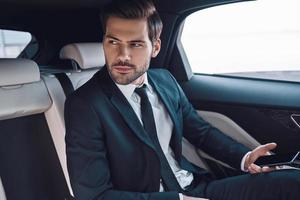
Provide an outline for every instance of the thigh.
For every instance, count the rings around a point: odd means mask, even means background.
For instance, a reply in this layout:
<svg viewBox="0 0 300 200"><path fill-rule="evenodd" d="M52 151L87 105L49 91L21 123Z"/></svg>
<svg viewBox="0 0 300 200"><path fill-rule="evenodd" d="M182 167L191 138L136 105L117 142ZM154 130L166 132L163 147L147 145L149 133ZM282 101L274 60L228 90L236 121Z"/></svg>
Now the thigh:
<svg viewBox="0 0 300 200"><path fill-rule="evenodd" d="M298 199L300 195L300 170L280 170L276 171L267 173L253 174L254 175L249 174L213 181L208 184L204 192L204 196L205 196L211 200L277 200L281 199L288 200L288 199L292 200Z"/></svg>

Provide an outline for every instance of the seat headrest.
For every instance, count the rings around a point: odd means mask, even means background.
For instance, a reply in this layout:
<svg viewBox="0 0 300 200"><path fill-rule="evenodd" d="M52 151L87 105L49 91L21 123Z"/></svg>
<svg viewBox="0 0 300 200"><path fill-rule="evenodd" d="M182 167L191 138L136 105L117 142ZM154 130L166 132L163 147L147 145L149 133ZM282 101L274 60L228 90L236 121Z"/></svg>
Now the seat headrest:
<svg viewBox="0 0 300 200"><path fill-rule="evenodd" d="M22 59L0 59L0 86L5 86L18 85L28 83L36 82L40 80L40 74L38 65L33 61L32 60Z"/></svg>
<svg viewBox="0 0 300 200"><path fill-rule="evenodd" d="M36 114L44 112L51 106L52 102L47 89L43 81L41 80L38 65L33 61L25 59L0 59L0 101L1 99L0 108L0 120L10 119L25 116Z"/></svg>
<svg viewBox="0 0 300 200"><path fill-rule="evenodd" d="M60 58L63 59L68 59L75 60L78 64L81 69L86 69L98 67L101 67L105 65L105 59L104 54L103 47L102 43L72 43L74 44L69 44L63 47L60 52Z"/></svg>

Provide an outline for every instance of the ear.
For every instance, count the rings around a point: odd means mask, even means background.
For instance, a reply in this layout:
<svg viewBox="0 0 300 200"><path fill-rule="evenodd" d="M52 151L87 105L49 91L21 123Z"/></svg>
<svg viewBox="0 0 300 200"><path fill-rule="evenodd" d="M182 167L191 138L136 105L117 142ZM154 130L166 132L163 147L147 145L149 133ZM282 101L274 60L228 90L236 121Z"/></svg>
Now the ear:
<svg viewBox="0 0 300 200"><path fill-rule="evenodd" d="M152 58L155 58L158 54L160 51L161 45L161 41L162 40L158 39L153 43L152 56Z"/></svg>

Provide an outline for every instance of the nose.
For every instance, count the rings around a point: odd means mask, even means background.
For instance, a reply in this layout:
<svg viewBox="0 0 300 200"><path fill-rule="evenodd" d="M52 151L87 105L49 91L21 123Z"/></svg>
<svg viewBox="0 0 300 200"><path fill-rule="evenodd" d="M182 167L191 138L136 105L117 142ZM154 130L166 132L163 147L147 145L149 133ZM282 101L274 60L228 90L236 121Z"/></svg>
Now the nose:
<svg viewBox="0 0 300 200"><path fill-rule="evenodd" d="M118 57L120 61L129 61L130 59L130 51L128 47L124 45L120 45L118 51Z"/></svg>

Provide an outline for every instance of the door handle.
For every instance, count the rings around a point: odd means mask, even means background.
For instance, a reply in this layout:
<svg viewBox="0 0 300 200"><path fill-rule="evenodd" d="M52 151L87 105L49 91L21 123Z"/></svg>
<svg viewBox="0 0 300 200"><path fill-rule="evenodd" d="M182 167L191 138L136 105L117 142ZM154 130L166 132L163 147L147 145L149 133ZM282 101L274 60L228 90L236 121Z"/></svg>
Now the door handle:
<svg viewBox="0 0 300 200"><path fill-rule="evenodd" d="M298 126L299 129L300 127L300 114L291 114L291 116L290 116L292 121Z"/></svg>

